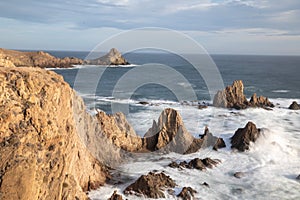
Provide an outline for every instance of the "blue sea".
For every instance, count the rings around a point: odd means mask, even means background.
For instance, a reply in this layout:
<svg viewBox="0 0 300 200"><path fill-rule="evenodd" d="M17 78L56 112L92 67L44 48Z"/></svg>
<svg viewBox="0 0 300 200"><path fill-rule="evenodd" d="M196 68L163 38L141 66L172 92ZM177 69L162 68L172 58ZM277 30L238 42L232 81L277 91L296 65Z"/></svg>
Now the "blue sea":
<svg viewBox="0 0 300 200"><path fill-rule="evenodd" d="M129 177L131 181L114 185L107 184L95 191L91 191L89 195L91 199L108 199L115 189L120 193L130 184L141 175L145 174L152 170L163 171L174 179L177 184L174 193L178 193L184 186L190 186L197 191L194 199L300 199L300 183L295 179L300 173L300 111L288 110L289 105L294 101L300 102L300 56L265 56L243 55L210 55L222 78L224 86L231 85L234 80L243 80L244 86L244 92L249 99L253 93L268 97L275 106L271 111L258 108L252 108L244 110L235 110L211 107L204 109L198 109L197 104L212 104L212 99L204 79L186 59L174 54L162 52L134 52L123 55L132 65L111 67L101 66L77 66L72 69L51 69L63 76L65 80L82 96L90 113L94 113L96 108L112 114L120 108L127 108L126 117L135 130L137 134L143 136L152 125L153 120L157 120L163 108L171 107L179 111L188 131L196 137L203 132L206 125L214 135L224 138L227 147L216 152L209 149L203 149L196 153L188 155L183 155L172 153L158 157L142 157L134 162L126 162L117 169ZM255 144L251 144L250 151L242 153L235 152L230 149L230 138L238 128L244 127L248 121L252 121L260 128L265 128L265 135L258 140ZM157 74L160 80L169 82L176 88L191 88L195 92L194 96L185 101L179 100L172 88L159 84L155 78L147 84L140 84L134 90L132 94L120 95L127 92L116 87L130 71L137 71L144 68L145 73L138 73L138 76L128 78L126 84L130 85L138 80ZM180 170L167 167L168 162L188 160L196 157L210 157L223 161L216 168L202 171L188 169ZM157 63L169 67L167 71L179 74L183 79L173 79L172 75L167 73L159 74L154 70ZM51 54L60 57L70 56L85 58L89 52L56 52L52 51ZM245 177L238 179L232 176L237 171L245 173ZM132 195L125 198L132 199L146 199ZM202 182L206 182L211 186L209 188L201 186ZM177 199L173 196L166 193L167 199Z"/></svg>

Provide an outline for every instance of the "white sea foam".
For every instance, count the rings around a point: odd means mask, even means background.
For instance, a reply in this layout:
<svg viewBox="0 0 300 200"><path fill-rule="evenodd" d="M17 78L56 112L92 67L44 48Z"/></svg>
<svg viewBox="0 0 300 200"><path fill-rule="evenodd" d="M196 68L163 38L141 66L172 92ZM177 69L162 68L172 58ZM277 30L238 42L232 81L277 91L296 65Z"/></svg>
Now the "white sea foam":
<svg viewBox="0 0 300 200"><path fill-rule="evenodd" d="M205 199L296 199L300 197L299 188L299 184L294 178L299 174L300 154L300 112L287 109L291 102L295 100L299 102L300 99L270 99L277 106L271 111L266 110L259 108L252 108L244 110L233 110L210 107L200 110L194 106L184 105L179 103L159 101L156 106L143 105L146 109L136 113L128 114L128 119L138 133L142 136L152 125L152 121L157 119L164 108L169 107L177 109L180 113L188 130L196 136L203 131L206 124L213 134L224 138L227 148L222 149L217 152L209 149L205 149L193 154L187 155L179 155L175 153L159 156L150 156L140 157L137 161L123 164L118 170L125 175L131 180L119 185L106 185L97 190L91 192L89 195L91 199L108 199L115 189L120 193L131 183L141 175L153 170L163 171L176 181L177 185L175 189L177 194L184 186L190 186L198 192L195 197L201 199L205 197ZM230 149L230 138L238 128L244 127L248 121L252 121L260 128L264 128L264 136L259 138L257 142L251 146L251 150L243 153L235 152ZM203 158L208 157L220 159L223 162L213 169L210 169L205 172L192 169L188 169L180 170L167 167L167 164L174 160L188 160L197 157ZM238 179L232 175L238 171L245 172L245 177ZM132 195L128 199L146 199ZM206 181L210 186L210 188L205 187L201 184ZM167 199L177 199L170 195L166 194Z"/></svg>

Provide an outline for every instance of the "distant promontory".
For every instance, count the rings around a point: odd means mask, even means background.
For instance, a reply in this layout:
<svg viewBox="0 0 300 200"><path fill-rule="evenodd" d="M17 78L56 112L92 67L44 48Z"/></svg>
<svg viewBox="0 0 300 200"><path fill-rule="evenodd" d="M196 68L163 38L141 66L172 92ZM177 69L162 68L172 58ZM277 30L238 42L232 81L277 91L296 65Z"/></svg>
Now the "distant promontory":
<svg viewBox="0 0 300 200"><path fill-rule="evenodd" d="M113 48L105 55L96 59L90 60L85 60L74 57L58 58L48 53L41 51L29 52L12 50L4 49L0 48L0 66L21 67L29 67L52 68L71 68L75 65L128 65L129 63L116 48Z"/></svg>

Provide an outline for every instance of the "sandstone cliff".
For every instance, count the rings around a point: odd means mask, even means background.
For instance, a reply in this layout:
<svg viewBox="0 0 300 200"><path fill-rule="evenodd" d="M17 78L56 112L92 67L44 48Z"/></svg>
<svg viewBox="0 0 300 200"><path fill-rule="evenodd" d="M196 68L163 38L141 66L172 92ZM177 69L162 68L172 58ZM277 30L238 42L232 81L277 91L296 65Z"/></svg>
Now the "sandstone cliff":
<svg viewBox="0 0 300 200"><path fill-rule="evenodd" d="M13 64L17 67L29 67L31 66L43 68L66 68L73 67L73 65L79 65L84 64L84 61L80 59L72 57L67 57L60 59L42 51L34 52L24 52L12 50L2 49L0 49L0 60L4 60L5 62L9 62Z"/></svg>
<svg viewBox="0 0 300 200"><path fill-rule="evenodd" d="M110 177L105 166L102 162L106 163L117 161L120 157L118 149L115 149L102 133L97 119L86 113L82 99L77 96L67 83L63 81L62 77L50 71L46 71L38 68L0 68L0 199L73 199L87 199L85 191L99 187Z"/></svg>
<svg viewBox="0 0 300 200"><path fill-rule="evenodd" d="M231 108L240 109L244 109L250 107L260 107L265 108L270 107L274 107L274 106L268 99L268 98L261 96L259 97L254 93L249 102L244 94L244 86L242 81L240 80L235 80L231 86L227 86L224 90L220 91L218 91L214 97L213 104L214 106L219 107Z"/></svg>

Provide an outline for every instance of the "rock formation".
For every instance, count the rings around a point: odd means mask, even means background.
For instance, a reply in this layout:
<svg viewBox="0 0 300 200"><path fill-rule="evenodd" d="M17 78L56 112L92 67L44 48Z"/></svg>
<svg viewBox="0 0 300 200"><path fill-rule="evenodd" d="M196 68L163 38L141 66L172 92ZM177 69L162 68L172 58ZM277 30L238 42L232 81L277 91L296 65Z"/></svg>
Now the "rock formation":
<svg viewBox="0 0 300 200"><path fill-rule="evenodd" d="M291 105L290 104L289 109L294 110L300 110L300 104L299 104L295 101L293 101Z"/></svg>
<svg viewBox="0 0 300 200"><path fill-rule="evenodd" d="M248 122L246 126L243 128L239 128L235 133L231 139L231 147L240 151L244 151L249 150L250 144L250 142L255 142L261 134L261 129L257 129L255 124L251 122Z"/></svg>
<svg viewBox="0 0 300 200"><path fill-rule="evenodd" d="M113 144L122 149L129 152L133 152L140 151L142 148L142 139L136 134L134 130L131 126L127 121L125 115L122 113L116 113L112 115L108 115L104 112L98 112L96 115L100 125L101 125L101 129L106 136L113 142Z"/></svg>
<svg viewBox="0 0 300 200"><path fill-rule="evenodd" d="M176 196L179 197L183 200L192 200L195 198L193 198L195 193L196 193L198 192L193 189L194 188L188 187L183 187L182 191Z"/></svg>
<svg viewBox="0 0 300 200"><path fill-rule="evenodd" d="M114 191L111 197L106 200L123 200L122 195L117 194L117 191Z"/></svg>
<svg viewBox="0 0 300 200"><path fill-rule="evenodd" d="M109 53L99 58L93 60L89 60L88 59L87 64L96 65L128 65L129 63L122 55L117 49L113 48L109 51Z"/></svg>
<svg viewBox="0 0 300 200"><path fill-rule="evenodd" d="M83 102L62 78L53 72L35 68L0 68L0 193L1 199L87 199L85 191L97 188L104 183L110 176L104 163L117 162L120 157L118 149L113 148L112 143L103 135L97 118L91 116L86 112Z"/></svg>
<svg viewBox="0 0 300 200"><path fill-rule="evenodd" d="M156 173L150 172L146 175L143 175L140 177L133 183L127 187L124 191L125 194L133 194L137 193L138 194L143 195L148 198L165 198L165 196L162 190L168 188L174 188L176 185L174 181L168 176L163 173Z"/></svg>
<svg viewBox="0 0 300 200"><path fill-rule="evenodd" d="M143 139L144 148L150 151L175 152L183 154L187 154L197 152L201 148L208 148L206 147L217 145L218 138L214 136L209 132L206 127L205 132L200 138L195 138L189 133L185 127L181 117L179 113L175 110L170 108L166 108L161 114L158 120L158 122L154 121L152 127L148 130ZM221 144L220 146L214 148L221 148Z"/></svg>
<svg viewBox="0 0 300 200"><path fill-rule="evenodd" d="M34 52L24 52L12 50L2 49L0 49L0 63L6 62L6 67L8 62L9 63L10 63L17 67L29 67L34 66L32 67L49 68L69 68L74 66L72 65L79 65L84 64L84 61L80 59L72 57L67 57L60 59L42 51Z"/></svg>
<svg viewBox="0 0 300 200"><path fill-rule="evenodd" d="M245 95L244 94L244 86L242 81L240 80L235 80L231 86L227 86L224 90L220 91L218 91L214 97L213 104L214 106L219 107L230 108L241 109L245 109L249 107L260 107L264 108L269 107L274 107L274 106L268 99L268 98L262 96L258 97L254 93L250 101L247 100Z"/></svg>
<svg viewBox="0 0 300 200"><path fill-rule="evenodd" d="M178 163L174 161L169 164L168 166L172 168L182 168L193 169L197 169L203 171L207 169L205 168L212 168L214 167L221 162L221 161L217 159L206 158L204 159L196 158L194 159L193 159L189 162L183 161L178 164Z"/></svg>

